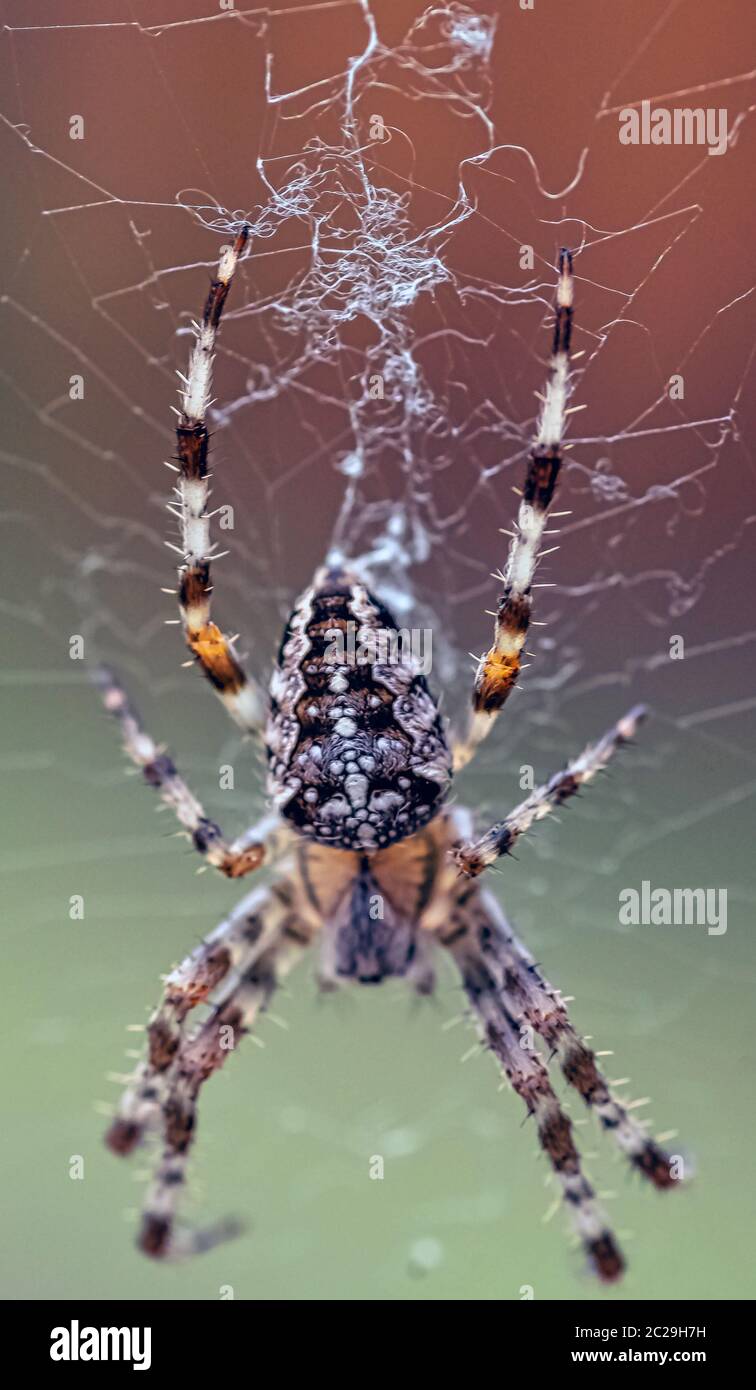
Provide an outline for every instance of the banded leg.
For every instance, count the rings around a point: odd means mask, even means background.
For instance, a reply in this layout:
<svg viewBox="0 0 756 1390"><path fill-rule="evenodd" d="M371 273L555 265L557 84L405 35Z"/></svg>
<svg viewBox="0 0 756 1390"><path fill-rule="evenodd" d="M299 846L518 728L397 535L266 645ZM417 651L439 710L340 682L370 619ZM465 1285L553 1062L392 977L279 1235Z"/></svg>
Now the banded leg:
<svg viewBox="0 0 756 1390"><path fill-rule="evenodd" d="M532 610L532 589L541 543L562 460L564 424L568 410L570 351L573 293L572 256L565 250L560 251L552 355L536 438L531 450L519 512L504 574L497 574L504 586L497 607L493 646L479 661L474 684L471 716L465 738L454 749L454 770L464 767L490 731L499 712L516 683Z"/></svg>
<svg viewBox="0 0 756 1390"><path fill-rule="evenodd" d="M169 1094L172 1076L186 1029L188 1016L193 1009L204 1002L229 974L250 966L280 933L291 909L290 898L282 884L253 889L235 908L230 915L176 968L166 977L162 999L150 1019L147 1030L147 1055L140 1063L121 1099L117 1114L106 1135L106 1143L113 1152L124 1156L130 1154L156 1124Z"/></svg>
<svg viewBox="0 0 756 1390"><path fill-rule="evenodd" d="M647 711L641 706L635 706L594 745L589 745L579 756L532 793L502 821L497 823L476 841L457 845L453 852L459 871L469 877L476 877L499 857L509 852L519 837L530 829L533 824L563 804L606 767L613 754L634 737Z"/></svg>
<svg viewBox="0 0 756 1390"><path fill-rule="evenodd" d="M143 1253L155 1258L174 1258L203 1252L239 1231L236 1223L228 1221L208 1230L196 1231L175 1228L178 1201L186 1180L189 1156L196 1129L198 1095L203 1084L221 1067L242 1036L251 1030L258 1015L264 1011L275 989L309 945L309 934L304 927L290 923L283 927L282 934L240 975L231 980L210 1017L181 1045L164 1110L164 1149L146 1198L138 1244Z"/></svg>
<svg viewBox="0 0 756 1390"><path fill-rule="evenodd" d="M179 570L179 604L187 645L234 720L246 733L258 730L264 721L264 703L258 687L243 670L231 642L211 620L211 566L210 517L207 511L209 492L207 409L210 403L214 349L224 307L236 266L248 240L248 228L242 227L233 244L222 252L216 277L211 284L186 376L180 374L183 385L177 430L178 483L176 487L177 509L170 508L181 522L183 562Z"/></svg>
<svg viewBox="0 0 756 1390"><path fill-rule="evenodd" d="M275 814L266 817L231 844L227 843L219 826L207 817L202 806L179 775L171 758L157 746L144 729L126 694L110 671L99 668L92 674L105 708L118 722L127 756L142 771L146 781L158 791L161 800L172 809L197 850L211 866L230 878L237 878L257 869L276 855L291 836Z"/></svg>
<svg viewBox="0 0 756 1390"><path fill-rule="evenodd" d="M536 1121L539 1142L557 1177L573 1224L593 1269L604 1282L612 1282L620 1277L624 1268L623 1256L599 1206L593 1188L582 1170L581 1159L572 1135L572 1127L550 1083L546 1067L536 1052L523 1046L516 1015L510 1014L507 997L502 994L497 981L479 951L472 947L468 932L462 927L442 935L441 939L454 957L475 1016L481 1039L496 1057L512 1086Z"/></svg>
<svg viewBox="0 0 756 1390"><path fill-rule="evenodd" d="M559 993L545 980L529 952L513 932L492 894L481 893L468 915L468 945L481 956L492 976L511 1016L520 1030L526 1024L543 1039L552 1054L557 1056L566 1081L577 1090L585 1104L595 1112L603 1129L607 1131L634 1168L658 1189L667 1190L675 1185L671 1159L632 1117L624 1106L613 1096L592 1051L576 1032Z"/></svg>

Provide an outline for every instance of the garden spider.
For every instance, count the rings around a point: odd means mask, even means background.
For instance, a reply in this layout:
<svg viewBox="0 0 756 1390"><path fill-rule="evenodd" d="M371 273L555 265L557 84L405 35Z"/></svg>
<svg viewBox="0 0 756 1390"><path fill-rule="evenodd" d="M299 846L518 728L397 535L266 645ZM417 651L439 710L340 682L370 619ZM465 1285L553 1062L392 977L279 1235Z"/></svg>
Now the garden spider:
<svg viewBox="0 0 756 1390"><path fill-rule="evenodd" d="M335 638L354 622L363 644L397 628L391 616L357 578L342 567L322 569L295 607L283 637L267 705L211 616L207 410L216 337L233 274L250 234L243 226L231 247L223 249L183 384L177 432L177 512L182 530L179 602L186 641L196 661L245 735L265 731L273 812L231 844L141 726L125 694L108 671L96 673L105 706L120 724L126 752L178 818L205 861L233 879L276 861L279 876L246 896L219 927L167 978L162 1000L149 1021L146 1056L128 1085L106 1139L113 1152L127 1155L152 1128L162 1131L162 1152L144 1209L138 1245L152 1257L169 1257L209 1248L231 1232L228 1225L197 1233L174 1223L194 1134L199 1090L266 1007L277 984L317 938L320 944L319 980L326 989L348 979L367 984L404 974L420 994L433 990L433 957L442 947L455 961L480 1034L531 1114L590 1264L606 1282L620 1277L624 1260L584 1174L568 1118L551 1084L545 1061L531 1040L537 1035L564 1075L637 1170L660 1190L673 1186L673 1162L611 1094L593 1053L573 1028L561 995L546 980L508 924L495 898L474 880L524 832L602 770L617 748L632 738L644 711L638 707L489 831L473 841L470 814L446 803L453 772L466 764L489 731L516 680L532 606L531 585L560 466L568 395L573 286L571 254L560 252L550 371L497 609L493 646L477 665L470 722L464 737L451 743L422 674L407 652L345 665L328 659ZM207 1000L212 1012L191 1030L190 1011Z"/></svg>

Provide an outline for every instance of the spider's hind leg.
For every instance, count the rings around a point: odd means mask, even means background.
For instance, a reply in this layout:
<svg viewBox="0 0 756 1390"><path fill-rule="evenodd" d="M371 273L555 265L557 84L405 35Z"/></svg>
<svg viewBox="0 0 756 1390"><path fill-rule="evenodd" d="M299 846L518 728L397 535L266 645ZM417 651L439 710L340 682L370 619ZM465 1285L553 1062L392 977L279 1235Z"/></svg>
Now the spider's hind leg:
<svg viewBox="0 0 756 1390"><path fill-rule="evenodd" d="M130 1154L157 1123L169 1092L171 1079L191 1011L206 1000L231 972L247 968L278 934L287 906L283 888L275 884L272 889L260 886L246 895L227 918L178 966L166 977L163 995L147 1026L147 1052L123 1094L115 1117L106 1135L106 1143L113 1152L122 1156Z"/></svg>
<svg viewBox="0 0 756 1390"><path fill-rule="evenodd" d="M309 931L300 923L286 920L275 940L241 972L230 977L210 1016L181 1045L168 1079L168 1092L162 1108L163 1150L145 1201L138 1244L143 1253L155 1258L178 1258L202 1252L237 1233L239 1225L231 1220L205 1230L176 1229L175 1221L179 1200L185 1184L190 1150L196 1131L197 1107L200 1088L219 1068L264 1010L281 979L295 965L309 944Z"/></svg>
<svg viewBox="0 0 756 1390"><path fill-rule="evenodd" d="M455 958L483 1040L500 1061L510 1081L537 1120L540 1141L562 1183L565 1200L572 1205L575 1224L596 1270L603 1279L617 1278L623 1266L620 1254L594 1203L594 1193L580 1170L580 1160L571 1137L571 1128L550 1085L545 1066L535 1050L535 1037L541 1038L552 1056L557 1058L566 1081L575 1088L633 1166L658 1189L671 1189L676 1182L672 1159L612 1094L590 1048L574 1029L560 994L544 979L532 957L513 932L493 896L464 881L458 886L449 919L435 934Z"/></svg>
<svg viewBox="0 0 756 1390"><path fill-rule="evenodd" d="M601 1125L612 1137L633 1168L660 1190L671 1189L676 1183L672 1159L643 1129L611 1091L593 1052L575 1030L561 996L544 978L529 953L508 925L493 897L483 894L487 917L479 930L481 952L506 995L520 1025L527 1024L539 1035L557 1058L566 1081L577 1091L587 1106L594 1111Z"/></svg>
<svg viewBox="0 0 756 1390"><path fill-rule="evenodd" d="M604 1282L614 1282L624 1271L624 1259L616 1240L597 1202L594 1189L583 1171L580 1155L573 1139L571 1123L552 1087L545 1064L523 1032L516 1006L511 1007L509 995L503 990L480 949L476 936L476 912L469 904L438 937L454 957L477 1023L482 1042L494 1054L513 1088L536 1121L539 1142L559 1182L573 1225L593 1269Z"/></svg>

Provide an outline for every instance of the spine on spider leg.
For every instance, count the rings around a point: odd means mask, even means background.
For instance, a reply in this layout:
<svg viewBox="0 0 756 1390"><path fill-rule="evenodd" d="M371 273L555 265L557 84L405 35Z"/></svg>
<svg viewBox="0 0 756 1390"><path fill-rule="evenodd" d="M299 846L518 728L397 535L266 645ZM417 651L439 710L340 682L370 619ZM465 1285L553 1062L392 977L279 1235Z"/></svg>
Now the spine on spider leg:
<svg viewBox="0 0 756 1390"><path fill-rule="evenodd" d="M207 507L209 491L207 410L210 402L213 355L221 318L236 267L248 239L248 229L243 227L231 247L224 249L206 301L182 390L177 437L178 484L177 493L182 533L183 562L179 574L179 603L187 644L237 723L247 730L259 722L261 712L257 692L249 682L234 653L231 643L211 619L210 528Z"/></svg>
<svg viewBox="0 0 756 1390"><path fill-rule="evenodd" d="M562 444L568 394L573 294L572 257L568 250L560 252L552 353L536 438L531 450L516 525L503 578L504 588L497 607L493 645L479 663L474 686L472 716L467 739L458 752L457 766L463 766L489 731L515 684L521 668L521 660L532 611L532 586L549 509L553 498L562 460Z"/></svg>

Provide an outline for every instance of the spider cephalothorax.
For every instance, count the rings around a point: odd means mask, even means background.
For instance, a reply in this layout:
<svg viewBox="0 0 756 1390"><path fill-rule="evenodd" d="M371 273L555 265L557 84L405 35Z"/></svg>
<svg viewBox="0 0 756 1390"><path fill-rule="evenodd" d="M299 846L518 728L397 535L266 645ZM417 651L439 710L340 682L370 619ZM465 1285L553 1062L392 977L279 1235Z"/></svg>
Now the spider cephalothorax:
<svg viewBox="0 0 756 1390"><path fill-rule="evenodd" d="M394 619L359 579L340 566L321 571L295 608L283 638L267 702L211 616L207 414L215 340L230 282L249 235L243 226L233 246L225 248L207 300L185 383L178 432L176 495L181 526L180 609L188 648L242 731L266 738L272 812L231 844L204 811L169 759L143 730L122 688L107 670L97 673L105 705L119 722L128 754L174 812L205 861L233 879L273 863L277 873L268 885L254 889L166 980L164 995L149 1023L147 1051L124 1095L107 1139L114 1152L127 1154L153 1129L162 1133L162 1152L144 1209L139 1244L153 1258L204 1250L231 1232L228 1225L209 1233L177 1229L174 1219L195 1131L199 1090L253 1023L286 973L312 944L319 947L318 980L327 988L348 980L372 984L402 974L420 994L433 989L435 959L445 956L455 964L481 1038L526 1106L589 1261L601 1278L613 1281L623 1270L623 1258L585 1174L567 1115L553 1087L549 1064L553 1062L637 1171L660 1190L674 1186L675 1164L611 1092L593 1052L572 1026L561 994L549 984L478 877L535 822L578 792L634 734L643 711L633 711L476 841L469 813L446 803L452 772L473 757L516 682L531 614L535 571L560 468L568 396L572 298L572 257L561 252L550 370L498 602L493 646L479 662L467 730L450 741L417 660L400 645ZM190 1029L189 1014L207 1000L209 1015Z"/></svg>
<svg viewBox="0 0 756 1390"><path fill-rule="evenodd" d="M434 817L451 781L451 756L439 713L413 655L402 648L394 618L375 596L345 570L322 570L312 587L302 595L287 626L272 682L266 739L269 764L269 790L276 808L302 833L332 847L373 851L411 835Z"/></svg>

